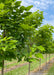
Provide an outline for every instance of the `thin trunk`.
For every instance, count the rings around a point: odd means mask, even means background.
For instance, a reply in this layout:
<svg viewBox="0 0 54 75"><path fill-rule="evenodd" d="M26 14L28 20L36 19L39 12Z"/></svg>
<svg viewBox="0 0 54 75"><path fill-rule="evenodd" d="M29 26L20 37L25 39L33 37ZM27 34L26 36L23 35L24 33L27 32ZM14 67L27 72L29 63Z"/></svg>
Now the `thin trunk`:
<svg viewBox="0 0 54 75"><path fill-rule="evenodd" d="M29 63L28 74L29 75L30 75L30 61Z"/></svg>
<svg viewBox="0 0 54 75"><path fill-rule="evenodd" d="M47 66L47 53L46 55L46 68Z"/></svg>
<svg viewBox="0 0 54 75"><path fill-rule="evenodd" d="M3 58L2 65L2 75L4 75L4 60ZM6 33L5 32L5 28L4 31L3 36L4 38ZM5 43L5 42L4 41L4 43Z"/></svg>
<svg viewBox="0 0 54 75"><path fill-rule="evenodd" d="M50 53L49 55L49 65L50 63Z"/></svg>
<svg viewBox="0 0 54 75"><path fill-rule="evenodd" d="M30 75L30 63L29 61L28 71L28 75ZM30 49L28 44L27 46L28 50L28 54L30 54Z"/></svg>
<svg viewBox="0 0 54 75"><path fill-rule="evenodd" d="M41 59L40 57L39 66L39 72L41 69Z"/></svg>
<svg viewBox="0 0 54 75"><path fill-rule="evenodd" d="M2 62L2 75L4 75L4 59Z"/></svg>
<svg viewBox="0 0 54 75"><path fill-rule="evenodd" d="M29 56L31 51L30 48L31 46L32 48L31 38L29 38L30 43L28 46L28 52ZM29 69L28 74L29 75L30 75L30 65L31 63L29 61L29 66L28 71ZM29 48L29 46L30 44L30 46ZM30 57L29 58L30 60Z"/></svg>

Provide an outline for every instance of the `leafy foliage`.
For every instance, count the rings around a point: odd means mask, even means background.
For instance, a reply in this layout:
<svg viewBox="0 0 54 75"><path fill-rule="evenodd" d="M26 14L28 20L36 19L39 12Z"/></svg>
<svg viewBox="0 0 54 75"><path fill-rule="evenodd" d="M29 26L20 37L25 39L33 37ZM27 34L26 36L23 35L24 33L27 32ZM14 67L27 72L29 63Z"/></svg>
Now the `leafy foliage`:
<svg viewBox="0 0 54 75"><path fill-rule="evenodd" d="M8 37L2 38L1 36L0 43L0 62L2 62L2 60L11 60L13 57L15 60L16 56L16 47L17 41L12 38L13 37L10 37L6 38Z"/></svg>
<svg viewBox="0 0 54 75"><path fill-rule="evenodd" d="M45 50L46 53L50 52L50 48L51 50L50 45L52 48L52 42L53 38L52 34L54 31L53 32L54 27L50 25L46 24L48 25L45 25L39 28L36 35L36 43L38 46L41 45L45 48L46 52ZM40 40L37 40L38 39Z"/></svg>

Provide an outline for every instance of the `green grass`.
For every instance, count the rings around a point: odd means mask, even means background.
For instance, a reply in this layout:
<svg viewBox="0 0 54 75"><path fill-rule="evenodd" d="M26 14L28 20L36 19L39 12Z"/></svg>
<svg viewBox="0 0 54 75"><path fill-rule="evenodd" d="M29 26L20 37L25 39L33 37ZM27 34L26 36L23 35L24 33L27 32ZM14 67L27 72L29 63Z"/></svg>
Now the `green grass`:
<svg viewBox="0 0 54 75"><path fill-rule="evenodd" d="M54 63L53 65L49 70L47 75L54 75Z"/></svg>
<svg viewBox="0 0 54 75"><path fill-rule="evenodd" d="M5 64L4 68L8 68L7 69L13 66L21 64L26 63L26 61L17 62L16 60L11 60L13 61L5 61L6 66ZM1 66L0 69L1 71ZM10 64L9 65L9 63L10 63Z"/></svg>
<svg viewBox="0 0 54 75"><path fill-rule="evenodd" d="M3 67L8 68L9 68L13 66L21 64L26 63L26 61L17 62L16 60L11 60L13 61L5 61L7 62L4 62L8 64ZM40 62L44 63L46 60L44 59ZM51 57L53 57L52 54ZM49 60L49 59L50 58L46 59ZM9 64L10 62L11 64ZM44 56L45 58L45 55ZM11 62L12 62L13 63L11 63ZM15 62L16 62L16 63L15 64Z"/></svg>
<svg viewBox="0 0 54 75"><path fill-rule="evenodd" d="M28 65L27 65L25 66L24 66L14 70L7 73L4 75L26 75L26 74L28 71Z"/></svg>
<svg viewBox="0 0 54 75"><path fill-rule="evenodd" d="M14 62L11 64L9 64L5 65L5 68L9 68L13 66L21 64L26 63L26 61L20 61L22 62L18 62L14 63Z"/></svg>
<svg viewBox="0 0 54 75"><path fill-rule="evenodd" d="M28 65L24 66L23 66L14 70L7 73L4 75L26 75L28 72ZM35 69L33 68L37 68L39 64L38 65L38 61L31 63L31 71Z"/></svg>
<svg viewBox="0 0 54 75"><path fill-rule="evenodd" d="M26 75L28 72L28 65L24 65L26 66L23 66L14 70L7 73L4 75ZM36 61L32 63L31 64L31 70L30 68L31 71L34 70L34 69L39 67L39 63L40 62ZM47 62L45 61L47 60L43 58L41 62L43 63ZM51 58L54 57L54 55L51 55ZM47 59L48 60L49 60L49 56ZM44 56L45 58L45 55Z"/></svg>

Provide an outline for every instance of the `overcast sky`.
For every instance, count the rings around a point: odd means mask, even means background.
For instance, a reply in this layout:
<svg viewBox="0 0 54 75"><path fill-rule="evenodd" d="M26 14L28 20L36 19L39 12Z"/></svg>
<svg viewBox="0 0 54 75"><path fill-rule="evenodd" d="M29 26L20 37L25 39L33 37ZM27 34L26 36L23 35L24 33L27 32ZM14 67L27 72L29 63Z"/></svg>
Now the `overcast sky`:
<svg viewBox="0 0 54 75"><path fill-rule="evenodd" d="M48 24L46 23L53 25L54 27L54 0L19 0L17 1L22 1L22 5L26 6L33 5L33 9L32 7L31 11L34 12L39 9L39 10L44 11L44 17L43 24Z"/></svg>

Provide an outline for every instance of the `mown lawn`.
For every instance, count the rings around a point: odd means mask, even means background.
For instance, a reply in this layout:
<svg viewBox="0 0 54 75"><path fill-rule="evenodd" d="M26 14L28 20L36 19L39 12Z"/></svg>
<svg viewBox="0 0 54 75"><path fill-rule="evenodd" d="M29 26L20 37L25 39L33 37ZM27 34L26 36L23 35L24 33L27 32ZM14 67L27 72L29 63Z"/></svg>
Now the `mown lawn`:
<svg viewBox="0 0 54 75"><path fill-rule="evenodd" d="M7 75L27 75L28 71L28 65L24 65L26 66L23 66L14 70L11 71L7 73L4 74ZM34 69L39 67L39 63L40 62L36 61L32 63L31 64L31 70L30 68L31 71L34 70ZM43 58L42 61L42 63L45 63L46 61L47 60ZM51 55L51 58L54 57L54 55ZM46 59L49 60L49 57ZM45 58L45 55L44 56ZM9 66L10 66L10 65L9 64Z"/></svg>

